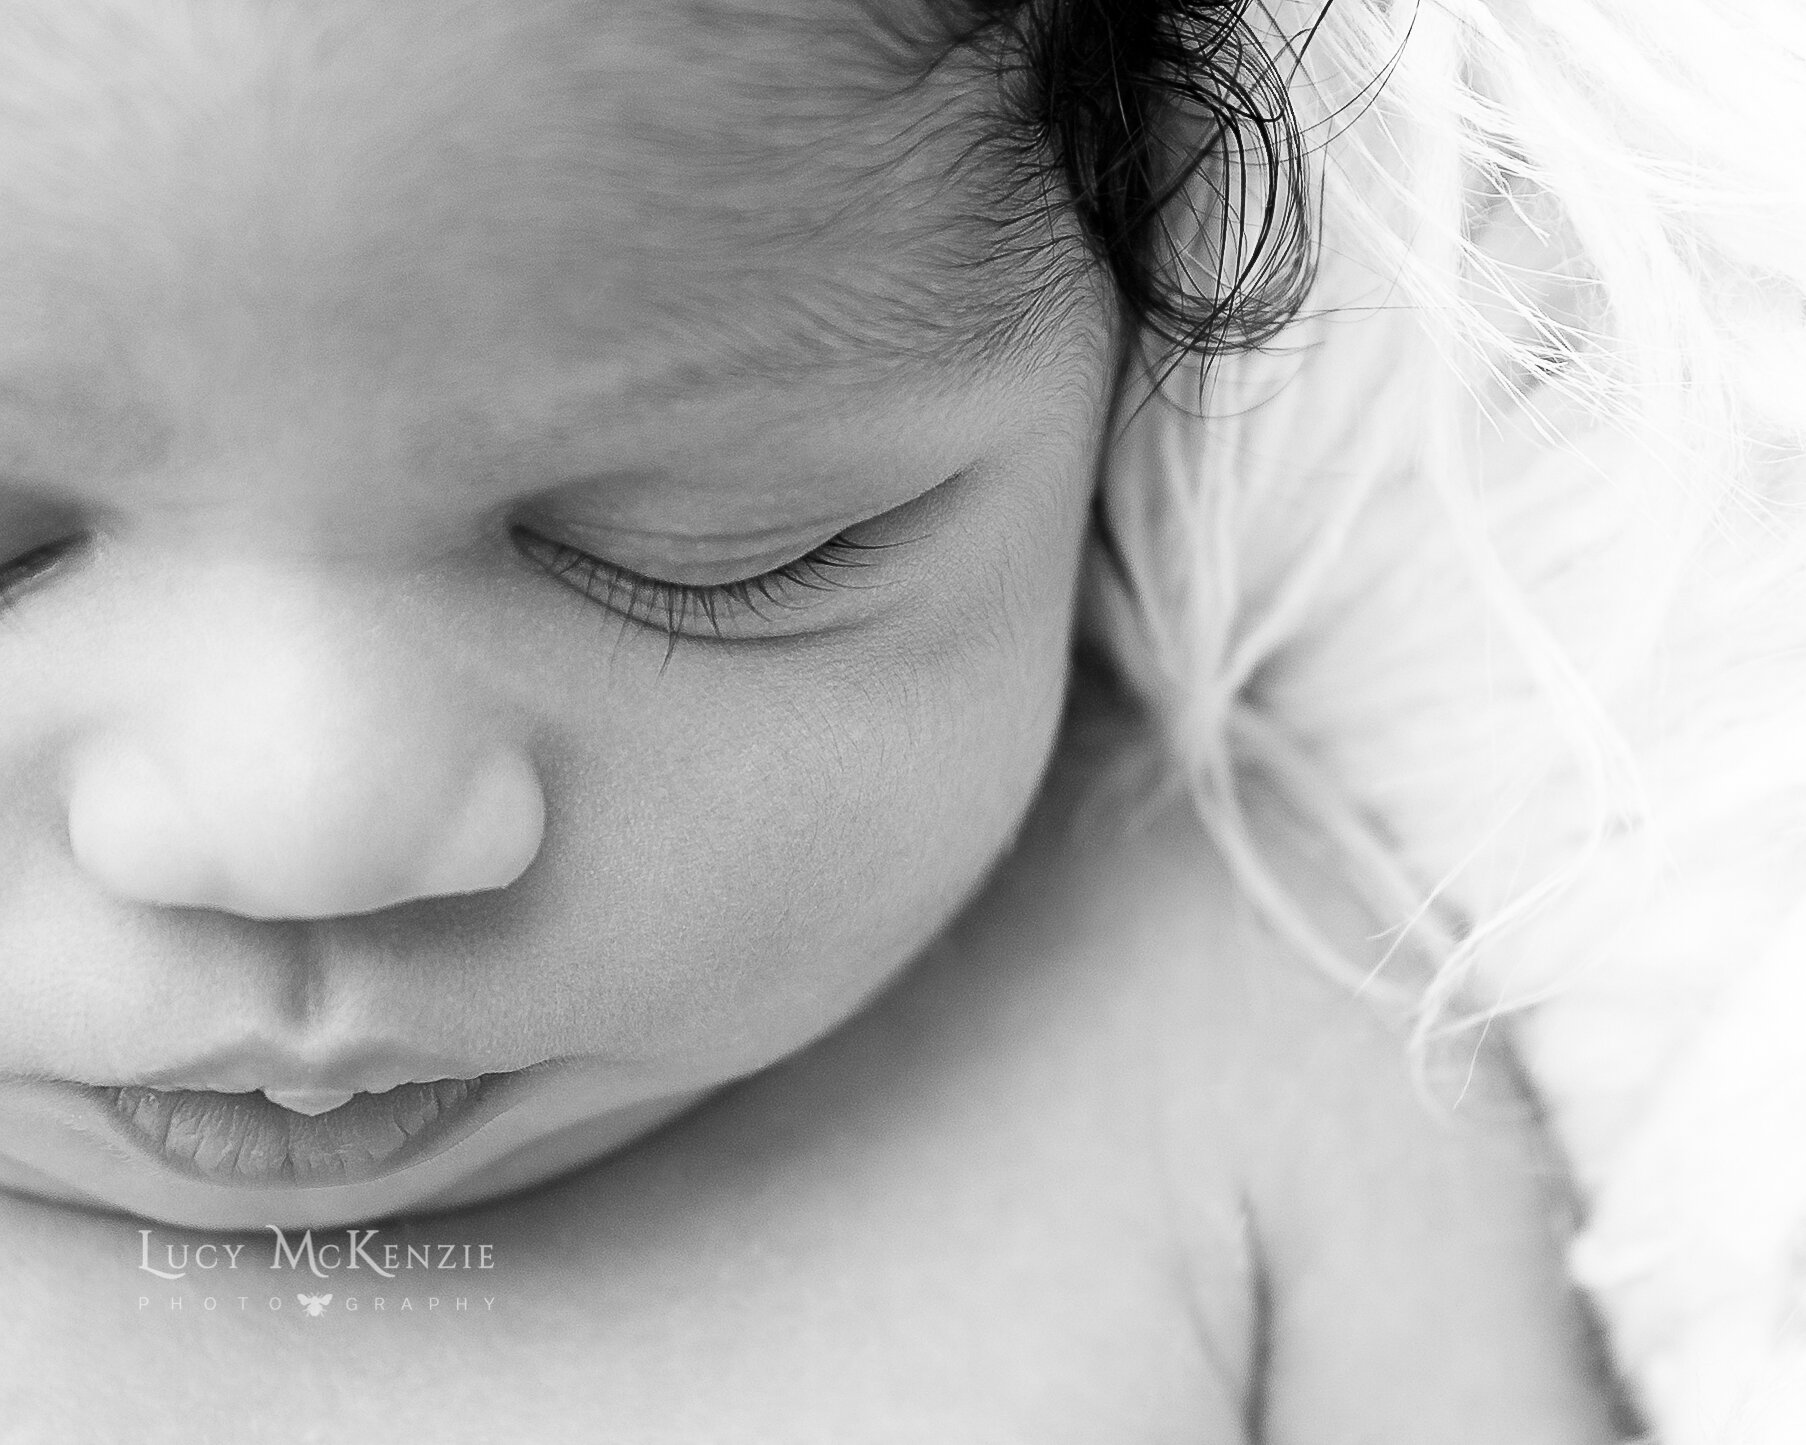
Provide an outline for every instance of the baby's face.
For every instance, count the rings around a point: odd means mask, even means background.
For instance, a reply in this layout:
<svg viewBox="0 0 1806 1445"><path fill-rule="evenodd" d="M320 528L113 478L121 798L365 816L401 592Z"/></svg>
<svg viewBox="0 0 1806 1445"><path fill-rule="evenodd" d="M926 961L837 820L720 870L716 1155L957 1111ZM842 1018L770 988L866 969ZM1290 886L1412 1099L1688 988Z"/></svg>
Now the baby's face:
<svg viewBox="0 0 1806 1445"><path fill-rule="evenodd" d="M854 0L792 0L777 20L746 4L212 0L4 0L0 12L0 856L0 1184L216 1228L341 1221L482 1198L599 1154L685 1103L830 1031L914 956L976 887L1031 803L1060 713L1076 574L1112 367L1108 307L1058 228L1001 225L1002 160L985 149L991 82L955 63L910 86L883 69L874 22Z"/></svg>

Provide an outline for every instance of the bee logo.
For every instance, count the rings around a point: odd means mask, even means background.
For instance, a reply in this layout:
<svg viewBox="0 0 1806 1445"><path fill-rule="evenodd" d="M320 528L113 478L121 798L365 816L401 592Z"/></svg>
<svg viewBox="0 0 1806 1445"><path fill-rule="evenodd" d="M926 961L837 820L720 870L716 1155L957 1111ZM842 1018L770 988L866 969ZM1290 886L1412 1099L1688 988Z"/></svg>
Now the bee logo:
<svg viewBox="0 0 1806 1445"><path fill-rule="evenodd" d="M334 1297L331 1293L316 1295L297 1294L296 1298L308 1317L320 1317Z"/></svg>

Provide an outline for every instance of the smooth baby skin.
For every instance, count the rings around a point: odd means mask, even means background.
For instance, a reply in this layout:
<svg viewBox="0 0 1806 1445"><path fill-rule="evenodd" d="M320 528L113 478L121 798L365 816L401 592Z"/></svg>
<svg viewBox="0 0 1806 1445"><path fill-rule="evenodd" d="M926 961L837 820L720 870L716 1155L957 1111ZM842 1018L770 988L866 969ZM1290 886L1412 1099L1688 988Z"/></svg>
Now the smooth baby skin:
<svg viewBox="0 0 1806 1445"><path fill-rule="evenodd" d="M1270 1439L1598 1439L1598 1423L1524 1128L1479 1140L1439 1126L1409 1089L1401 1041L1283 961L1240 916L1217 863L1182 824L1119 846L1039 820L1012 854L1065 709L1072 611L1120 340L1110 298L1055 214L1012 231L982 160L986 94L956 63L904 87L873 58L868 6L804 0L773 17L741 5L8 0L0 14L0 322L0 583L0 1184L213 1231L491 1207L414 1227L493 1246L495 1316L140 1314L139 1222L21 1198L6 1202L5 1429L26 1439L771 1439L1235 1439L1252 1407ZM34 1098L75 1084L362 1094L414 1072L518 1075L506 1151L460 1148L354 1196L191 1177L75 1128L48 1129ZM705 1096L711 1102L624 1154L633 1136Z"/></svg>
<svg viewBox="0 0 1806 1445"><path fill-rule="evenodd" d="M616 1157L536 1195L385 1231L385 1238L493 1244L495 1270L380 1286L388 1296L442 1294L445 1314L370 1314L376 1281L270 1272L264 1243L257 1272L168 1285L139 1271L141 1223L8 1200L1 1234L10 1439L206 1442L345 1440L1198 1442L1367 1440L1555 1445L1612 1440L1589 1348L1556 1261L1557 1176L1494 1055L1431 1090L1464 1102L1449 1116L1412 1089L1400 1035L1275 947L1236 901L1218 863L1178 810L1138 834L1039 822L984 895L914 972L848 1027ZM321 1319L264 1310L265 1295L335 1291ZM1339 909L1330 936L1360 957L1373 948L1356 910ZM1296 863L1287 881L1326 901L1335 887ZM495 1297L493 1313L450 1314L452 1295Z"/></svg>
<svg viewBox="0 0 1806 1445"><path fill-rule="evenodd" d="M0 1183L200 1227L327 1224L484 1197L584 1160L833 1029L920 951L972 893L1021 822L1058 726L1082 540L1112 386L1115 326L1103 287L1034 210L1028 247L975 218L999 184L964 161L987 96L955 65L907 85L857 5L811 0L785 15L566 3L9 3L0 6L0 296L0 958ZM341 1187L192 1176L87 1140L103 1121L55 1113L70 1084L307 1097L512 1074L506 1115L430 1162Z"/></svg>

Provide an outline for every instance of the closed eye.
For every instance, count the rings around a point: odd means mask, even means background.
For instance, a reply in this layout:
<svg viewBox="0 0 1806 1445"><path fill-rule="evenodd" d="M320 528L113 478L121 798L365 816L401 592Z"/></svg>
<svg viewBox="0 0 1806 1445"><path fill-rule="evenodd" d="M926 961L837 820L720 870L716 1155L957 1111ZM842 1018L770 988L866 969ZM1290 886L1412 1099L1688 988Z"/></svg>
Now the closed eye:
<svg viewBox="0 0 1806 1445"><path fill-rule="evenodd" d="M518 524L511 533L519 550L553 576L624 619L666 634L669 651L682 636L723 640L740 633L735 624L749 620L770 622L780 613L804 608L822 592L862 586L857 574L874 560L871 555L895 544L859 542L841 533L794 560L748 577L710 584L681 583L659 579L613 564L566 543L554 541Z"/></svg>
<svg viewBox="0 0 1806 1445"><path fill-rule="evenodd" d="M33 547L0 566L0 608L7 607L17 595L50 571L88 540L85 536L77 535L62 538Z"/></svg>

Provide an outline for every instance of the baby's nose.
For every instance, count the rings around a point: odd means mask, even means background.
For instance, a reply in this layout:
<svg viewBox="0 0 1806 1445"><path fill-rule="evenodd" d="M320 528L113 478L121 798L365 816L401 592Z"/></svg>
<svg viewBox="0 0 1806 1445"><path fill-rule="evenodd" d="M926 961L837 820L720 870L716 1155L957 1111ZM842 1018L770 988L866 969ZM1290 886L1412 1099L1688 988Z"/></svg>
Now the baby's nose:
<svg viewBox="0 0 1806 1445"><path fill-rule="evenodd" d="M524 749L490 737L476 737L456 719L464 710L413 695L384 710L344 693L306 696L306 688L250 684L224 690L87 741L72 758L67 829L78 865L117 897L160 905L215 909L257 919L314 919L363 913L414 900L504 888L521 875L539 852L546 811L540 779Z"/></svg>

